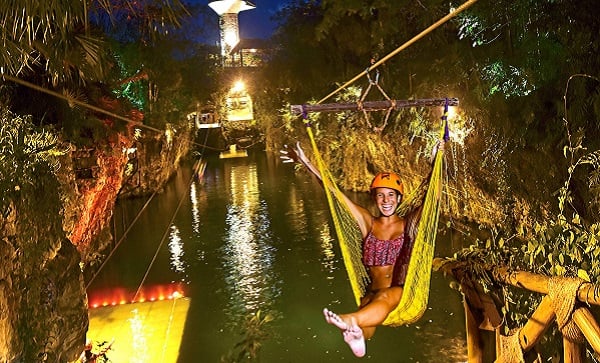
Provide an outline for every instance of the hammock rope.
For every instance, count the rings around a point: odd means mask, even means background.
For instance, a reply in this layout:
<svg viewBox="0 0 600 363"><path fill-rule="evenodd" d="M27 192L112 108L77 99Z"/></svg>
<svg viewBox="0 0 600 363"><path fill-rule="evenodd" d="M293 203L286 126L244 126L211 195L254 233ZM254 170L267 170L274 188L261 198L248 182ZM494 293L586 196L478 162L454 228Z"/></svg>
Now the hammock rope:
<svg viewBox="0 0 600 363"><path fill-rule="evenodd" d="M321 178L327 199L337 236L344 263L349 279L356 304L360 306L360 299L365 294L370 281L369 276L361 258L362 254L361 246L362 236L358 225L347 206L338 195L341 193L331 174L327 168L319 152L312 130L311 124L306 117L304 120L317 166L321 174Z"/></svg>
<svg viewBox="0 0 600 363"><path fill-rule="evenodd" d="M409 236L407 250L398 262L407 270L404 289L400 303L388 316L383 324L394 326L410 324L418 320L423 314L427 307L434 249L438 223L442 190L443 148L439 148L436 153L430 177L404 199L396 212L407 219L406 228ZM362 235L358 225L344 201L338 188L319 151L310 123L305 114L304 121L316 163L320 173L343 259L356 304L359 306L361 298L365 295L370 279L366 268L362 262ZM448 141L448 128L447 124L448 102L445 103L441 139Z"/></svg>
<svg viewBox="0 0 600 363"><path fill-rule="evenodd" d="M405 283L401 299L398 305L388 316L383 325L399 326L414 323L423 315L427 307L429 295L432 267L439 217L442 192L443 170L443 148L439 148L436 153L433 167L427 187L426 195L421 208L420 215L414 217L418 222L418 227L414 232L409 230L412 246L406 255L408 269L406 274ZM441 140L448 141L449 135L447 118L448 112L448 106L446 103L442 120Z"/></svg>

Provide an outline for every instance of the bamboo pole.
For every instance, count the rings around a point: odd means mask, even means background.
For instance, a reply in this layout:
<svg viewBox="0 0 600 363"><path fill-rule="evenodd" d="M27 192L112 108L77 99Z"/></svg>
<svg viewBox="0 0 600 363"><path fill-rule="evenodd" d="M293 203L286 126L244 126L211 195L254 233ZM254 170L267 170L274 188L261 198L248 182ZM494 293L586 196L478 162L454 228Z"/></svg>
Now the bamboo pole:
<svg viewBox="0 0 600 363"><path fill-rule="evenodd" d="M312 112L329 112L352 111L360 111L358 110L370 111L387 110L391 108L397 110L401 108L416 107L428 107L445 106L446 100L445 98L437 98L433 99L399 100L368 101L362 102L359 106L359 103L340 103L318 104L295 105L291 105L290 108L292 115L298 116ZM458 98L448 98L448 106L458 106L459 102Z"/></svg>
<svg viewBox="0 0 600 363"><path fill-rule="evenodd" d="M537 308L520 331L519 334L519 340L523 351L526 352L533 348L539 341L556 317L552 305L552 299L548 296L544 296Z"/></svg>
<svg viewBox="0 0 600 363"><path fill-rule="evenodd" d="M499 358L499 354L500 354L502 350L501 341L501 329L496 329L495 334L495 357L497 358ZM499 362L499 360L497 359L496 358L495 362Z"/></svg>
<svg viewBox="0 0 600 363"><path fill-rule="evenodd" d="M483 363L483 345L480 333L479 327L479 323L468 303L466 297L463 301L463 304L465 313L466 323L467 352L468 356L468 363Z"/></svg>
<svg viewBox="0 0 600 363"><path fill-rule="evenodd" d="M542 275L521 271L508 272L508 268L498 268L493 272L500 278L502 282L531 291L540 293L546 295L548 294L548 283L549 277ZM579 301L595 305L600 305L600 295L594 295L595 285L585 282L579 288L577 292L577 297Z"/></svg>
<svg viewBox="0 0 600 363"><path fill-rule="evenodd" d="M600 354L600 327L587 307L579 307L574 310L572 317L574 321L586 338L587 341L597 354Z"/></svg>
<svg viewBox="0 0 600 363"><path fill-rule="evenodd" d="M574 342L563 336L563 363L583 363L583 352L581 344Z"/></svg>
<svg viewBox="0 0 600 363"><path fill-rule="evenodd" d="M448 14L418 34L408 41L373 64L366 70L360 73L321 99L317 103L322 103L357 80L364 75L365 75L371 70L373 70L387 61L403 50L417 41L444 23L469 7L478 0L468 0Z"/></svg>
<svg viewBox="0 0 600 363"><path fill-rule="evenodd" d="M520 332L519 339L523 351L528 351L537 343L555 317L555 314L551 305L551 299L548 295L548 283L549 277L524 271L517 271L509 272L507 268L495 268L493 275L501 282L545 295L536 310ZM572 318L581 331L596 354L600 354L600 326L594 318L589 309L584 306L580 306L573 311ZM579 363L583 361L583 352L582 345L563 337L563 357L565 362ZM594 293L596 285L584 281L580 286L577 292L578 300L589 304L600 305L600 297ZM443 259L437 258L433 260L434 270L441 270L455 277L463 274L463 263L448 262Z"/></svg>
<svg viewBox="0 0 600 363"><path fill-rule="evenodd" d="M534 292L546 295L548 294L548 283L549 277L543 275L522 271L515 271L509 272L505 266L500 268L495 268L492 275L497 277L498 282L502 282ZM582 283L577 292L577 297L580 302L596 305L600 305L600 294L596 295L594 291L597 289L600 290L600 287L588 282ZM441 258L437 258L433 260L434 269L439 269L457 277L455 270L459 271L463 269L463 263L448 262Z"/></svg>

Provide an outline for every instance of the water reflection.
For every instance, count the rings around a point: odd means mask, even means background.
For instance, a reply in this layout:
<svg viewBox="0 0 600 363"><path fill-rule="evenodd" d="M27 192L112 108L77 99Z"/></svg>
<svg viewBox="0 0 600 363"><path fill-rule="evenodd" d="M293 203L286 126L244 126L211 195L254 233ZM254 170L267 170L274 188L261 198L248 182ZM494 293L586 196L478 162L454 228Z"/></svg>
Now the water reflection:
<svg viewBox="0 0 600 363"><path fill-rule="evenodd" d="M300 196L296 188L291 188L289 192L288 205L286 216L288 220L293 221L289 225L291 235L298 236L299 239L307 235L307 215L304 201Z"/></svg>
<svg viewBox="0 0 600 363"><path fill-rule="evenodd" d="M465 340L463 336L449 336L447 331L440 322L434 323L431 319L423 324L415 326L415 336L419 338L422 343L423 358L425 362L434 362L438 360L440 356L447 362L466 362L468 358L466 353L465 344ZM450 314L446 317L449 317L453 314ZM421 329L422 326L427 328Z"/></svg>
<svg viewBox="0 0 600 363"><path fill-rule="evenodd" d="M198 234L200 229L200 212L199 208L200 200L200 196L196 189L198 188L197 183L192 183L190 187L191 213L192 211L192 228L194 233ZM204 194L204 200L206 197Z"/></svg>
<svg viewBox="0 0 600 363"><path fill-rule="evenodd" d="M322 264L325 269L328 273L327 279L333 279L333 273L335 270L335 262L336 264L335 255L332 234L328 224L324 224L321 229L319 233L320 240L320 244L323 254Z"/></svg>
<svg viewBox="0 0 600 363"><path fill-rule="evenodd" d="M132 316L128 321L130 324L130 331L132 338L132 351L136 352L136 356L135 359L139 362L149 362L148 345L148 341L146 333L148 330L148 328L144 326L144 322L142 317L139 314L137 309L133 309L131 312Z"/></svg>
<svg viewBox="0 0 600 363"><path fill-rule="evenodd" d="M185 265L183 257L184 257L184 247L180 235L180 231L176 225L172 225L170 234L168 247L169 249L171 266L173 270L181 274L185 274Z"/></svg>
<svg viewBox="0 0 600 363"><path fill-rule="evenodd" d="M226 235L222 253L226 284L225 288L229 291L229 305L226 309L232 322L239 321L239 317L261 310L270 310L271 303L278 293L278 289L273 270L273 261L274 249L272 245L272 234L266 205L260 198L256 165L233 165L227 171L231 202L227 207L225 220L226 224Z"/></svg>

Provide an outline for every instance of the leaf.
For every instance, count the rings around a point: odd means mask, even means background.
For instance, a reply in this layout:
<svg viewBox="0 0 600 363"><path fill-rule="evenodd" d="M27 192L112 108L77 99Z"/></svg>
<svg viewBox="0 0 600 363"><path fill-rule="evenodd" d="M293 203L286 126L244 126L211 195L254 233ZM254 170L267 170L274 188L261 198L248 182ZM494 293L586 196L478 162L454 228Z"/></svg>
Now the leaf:
<svg viewBox="0 0 600 363"><path fill-rule="evenodd" d="M572 244L575 238L575 236L573 232L571 231L569 231L569 244Z"/></svg>
<svg viewBox="0 0 600 363"><path fill-rule="evenodd" d="M578 277L588 282L591 282L591 280L587 272L588 271L586 271L582 269L578 269L577 273Z"/></svg>

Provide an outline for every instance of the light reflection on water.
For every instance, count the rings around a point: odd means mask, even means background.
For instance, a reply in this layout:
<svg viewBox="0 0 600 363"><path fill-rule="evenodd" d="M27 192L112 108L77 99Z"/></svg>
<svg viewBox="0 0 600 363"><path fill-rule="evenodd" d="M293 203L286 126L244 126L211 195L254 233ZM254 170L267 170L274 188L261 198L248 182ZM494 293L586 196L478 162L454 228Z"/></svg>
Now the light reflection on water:
<svg viewBox="0 0 600 363"><path fill-rule="evenodd" d="M182 275L186 273L184 258L184 248L178 227L175 225L171 225L171 231L169 237L169 242L168 246L171 256L170 255L171 265L172 269L178 273L182 274Z"/></svg>
<svg viewBox="0 0 600 363"><path fill-rule="evenodd" d="M329 225L324 223L319 233L320 239L321 244L320 245L322 250L323 256L321 263L326 271L328 271L330 275L326 278L333 279L333 276L331 275L335 269L335 255L333 242L334 242Z"/></svg>
<svg viewBox="0 0 600 363"><path fill-rule="evenodd" d="M198 234L200 230L200 222L201 222L199 206L200 204L200 196L197 190L198 186L197 183L191 183L190 190L191 209L192 215L192 228L194 233Z"/></svg>
<svg viewBox="0 0 600 363"><path fill-rule="evenodd" d="M228 205L225 218L226 228L226 239L222 249L223 267L226 275L225 280L229 298L229 304L226 308L233 323L239 317L255 312L260 309L268 311L271 300L278 294L276 278L272 272L273 258L272 236L270 230L270 223L264 203L260 201L256 165L233 165L229 171L229 191L232 203Z"/></svg>

